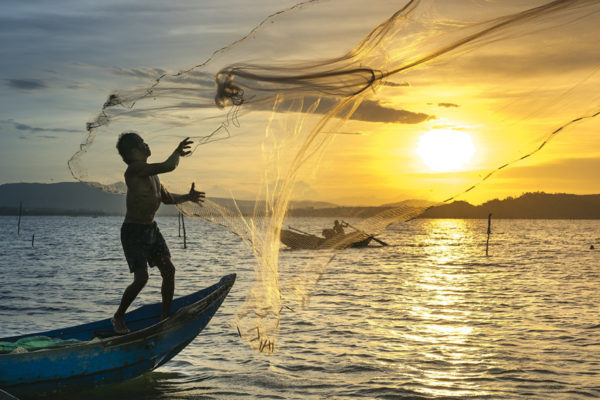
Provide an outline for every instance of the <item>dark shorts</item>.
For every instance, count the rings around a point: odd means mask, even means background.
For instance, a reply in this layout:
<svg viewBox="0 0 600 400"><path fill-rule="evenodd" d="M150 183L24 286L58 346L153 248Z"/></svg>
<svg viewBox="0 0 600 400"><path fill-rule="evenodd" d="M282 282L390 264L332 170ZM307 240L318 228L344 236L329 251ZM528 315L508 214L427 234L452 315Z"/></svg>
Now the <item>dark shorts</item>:
<svg viewBox="0 0 600 400"><path fill-rule="evenodd" d="M164 239L156 223L148 224L123 223L121 230L121 241L126 259L131 273L137 268L146 268L148 264L152 267L165 263L170 259L170 252Z"/></svg>

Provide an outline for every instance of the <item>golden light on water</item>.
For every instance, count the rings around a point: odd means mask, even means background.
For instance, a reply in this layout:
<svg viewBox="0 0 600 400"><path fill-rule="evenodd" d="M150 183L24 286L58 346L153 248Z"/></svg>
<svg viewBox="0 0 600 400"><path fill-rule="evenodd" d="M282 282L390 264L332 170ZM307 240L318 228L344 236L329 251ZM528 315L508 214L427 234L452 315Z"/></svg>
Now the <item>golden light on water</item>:
<svg viewBox="0 0 600 400"><path fill-rule="evenodd" d="M416 151L426 165L435 172L448 172L461 170L472 158L475 152L475 148L469 134L462 132L445 129L434 129L423 134L420 139Z"/></svg>
<svg viewBox="0 0 600 400"><path fill-rule="evenodd" d="M473 338L481 334L481 328L473 324L475 310L471 308L472 276L467 265L468 256L457 249L473 248L476 244L478 237L471 222L463 220L429 220L424 225L428 238L418 245L423 246L426 256L426 260L417 273L417 292L422 295L410 308L410 314L415 323L411 326L410 333L404 335L405 341L418 344L423 350L424 356L431 364L431 368L425 368L418 380L427 388L425 392L432 396L471 396L475 393L482 396L489 394L478 383L469 381L470 375L466 373L465 366L480 363L485 350L478 346L472 346Z"/></svg>

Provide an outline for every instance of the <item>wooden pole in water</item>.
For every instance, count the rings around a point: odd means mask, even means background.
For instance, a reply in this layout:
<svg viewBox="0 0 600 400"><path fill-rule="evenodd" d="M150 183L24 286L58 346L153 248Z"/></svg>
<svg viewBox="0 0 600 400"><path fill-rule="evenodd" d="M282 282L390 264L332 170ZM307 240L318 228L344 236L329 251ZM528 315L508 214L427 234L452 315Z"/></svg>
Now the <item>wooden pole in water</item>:
<svg viewBox="0 0 600 400"><path fill-rule="evenodd" d="M19 208L18 225L18 235L20 235L20 227L22 212L22 202L20 202Z"/></svg>
<svg viewBox="0 0 600 400"><path fill-rule="evenodd" d="M488 254L489 240L491 232L491 218L492 214L490 213L488 216L488 223L487 232L486 251L486 256L490 255Z"/></svg>
<svg viewBox="0 0 600 400"><path fill-rule="evenodd" d="M182 212L181 215L181 221L183 230L184 242L184 249L188 248L187 247L186 231L185 227L184 216Z"/></svg>
<svg viewBox="0 0 600 400"><path fill-rule="evenodd" d="M34 247L34 242L35 234L32 234L31 246Z"/></svg>
<svg viewBox="0 0 600 400"><path fill-rule="evenodd" d="M178 237L181 237L181 223L182 213L180 212L178 212Z"/></svg>

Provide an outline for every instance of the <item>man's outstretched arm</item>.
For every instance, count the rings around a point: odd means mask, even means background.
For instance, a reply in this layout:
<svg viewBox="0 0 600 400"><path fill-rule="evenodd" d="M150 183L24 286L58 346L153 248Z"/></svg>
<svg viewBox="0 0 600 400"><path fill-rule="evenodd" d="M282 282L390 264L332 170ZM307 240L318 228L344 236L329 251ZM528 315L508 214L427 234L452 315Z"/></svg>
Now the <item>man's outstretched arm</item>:
<svg viewBox="0 0 600 400"><path fill-rule="evenodd" d="M195 190L195 183L192 183L191 188L189 193L185 194L177 194L169 193L161 184L161 199L164 204L179 204L188 201L194 202L200 204L201 206L205 199L205 192L200 192Z"/></svg>
<svg viewBox="0 0 600 400"><path fill-rule="evenodd" d="M181 141L173 153L162 163L146 163L141 161L139 162L131 163L128 168L129 172L139 176L148 176L171 172L178 166L180 157L185 156L191 153L190 148L193 142L187 138Z"/></svg>

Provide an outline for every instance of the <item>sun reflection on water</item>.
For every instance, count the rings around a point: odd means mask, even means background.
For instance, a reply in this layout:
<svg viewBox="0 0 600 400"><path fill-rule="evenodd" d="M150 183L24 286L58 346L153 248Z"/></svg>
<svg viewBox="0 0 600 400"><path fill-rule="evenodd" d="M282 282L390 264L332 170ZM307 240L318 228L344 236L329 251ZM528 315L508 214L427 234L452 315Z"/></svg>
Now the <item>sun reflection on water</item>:
<svg viewBox="0 0 600 400"><path fill-rule="evenodd" d="M420 245L425 255L425 264L415 270L415 291L420 294L414 303L407 305L412 322L403 339L425 348L422 354L430 367L422 371L422 375L418 378L427 394L436 396L445 395L459 396L466 395L486 395L485 390L471 380L472 376L466 372L466 365L481 364L485 351L480 347L471 344L477 342L473 338L481 334L481 328L474 323L472 291L473 277L469 270L469 253L477 248L477 235L469 221L461 220L430 220L423 224L425 231ZM460 388L469 390L456 390Z"/></svg>

